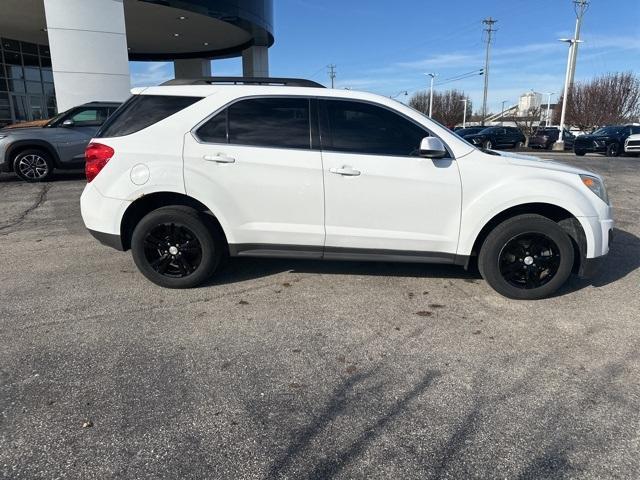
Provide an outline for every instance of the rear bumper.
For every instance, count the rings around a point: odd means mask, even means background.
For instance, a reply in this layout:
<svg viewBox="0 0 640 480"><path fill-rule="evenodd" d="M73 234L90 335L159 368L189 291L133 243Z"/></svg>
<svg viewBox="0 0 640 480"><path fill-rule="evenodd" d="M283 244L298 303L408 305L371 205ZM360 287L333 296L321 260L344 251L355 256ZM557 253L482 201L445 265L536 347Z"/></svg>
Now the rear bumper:
<svg viewBox="0 0 640 480"><path fill-rule="evenodd" d="M110 198L103 196L92 183L88 183L83 192L80 199L81 213L85 226L94 237L103 244L110 246L119 250L123 249L121 238L121 222L125 212L131 202L127 201Z"/></svg>

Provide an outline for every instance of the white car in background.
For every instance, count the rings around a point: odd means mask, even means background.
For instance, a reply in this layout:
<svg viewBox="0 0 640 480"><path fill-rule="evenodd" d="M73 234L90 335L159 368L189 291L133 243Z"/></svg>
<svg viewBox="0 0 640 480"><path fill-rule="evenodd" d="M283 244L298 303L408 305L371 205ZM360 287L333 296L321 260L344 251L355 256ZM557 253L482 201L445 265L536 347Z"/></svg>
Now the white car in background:
<svg viewBox="0 0 640 480"><path fill-rule="evenodd" d="M629 154L636 155L636 156L640 154L640 134L632 134L626 139L625 144L625 153Z"/></svg>
<svg viewBox="0 0 640 480"><path fill-rule="evenodd" d="M187 288L202 284L215 272L224 256L245 256L339 260L424 262L467 266L476 261L483 277L496 291L510 298L535 299L550 295L563 285L573 271L588 277L606 257L613 227L612 212L602 177L586 170L540 159L480 150L421 113L392 99L368 93L324 88L309 80L279 79L208 78L191 81L175 80L161 86L134 90L134 94L104 125L85 152L88 183L81 197L81 211L86 226L99 241L121 250L131 249L136 265L150 281L168 288Z"/></svg>

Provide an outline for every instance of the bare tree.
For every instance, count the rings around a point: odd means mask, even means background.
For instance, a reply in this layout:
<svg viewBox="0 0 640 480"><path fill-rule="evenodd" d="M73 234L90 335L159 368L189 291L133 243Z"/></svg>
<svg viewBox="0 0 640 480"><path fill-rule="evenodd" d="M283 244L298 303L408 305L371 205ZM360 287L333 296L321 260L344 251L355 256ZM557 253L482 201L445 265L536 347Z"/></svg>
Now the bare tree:
<svg viewBox="0 0 640 480"><path fill-rule="evenodd" d="M525 137L525 146L528 146L531 137L539 127L541 115L541 109L538 105L537 107L531 107L520 115L515 115L512 119L515 123L517 127L521 130Z"/></svg>
<svg viewBox="0 0 640 480"><path fill-rule="evenodd" d="M624 123L638 120L640 116L640 78L632 72L622 72L606 74L586 82L576 83L569 92L566 116L566 123L584 130L589 130L602 125ZM561 96L554 112L554 121L559 124L561 112L562 100Z"/></svg>
<svg viewBox="0 0 640 480"><path fill-rule="evenodd" d="M473 105L471 101L463 92L455 89L442 92L434 92L433 101L433 118L444 125L449 127L453 127L463 121L464 111L464 105L463 100L467 99L466 105L467 111L467 119L471 118ZM409 105L422 113L429 114L429 92L418 92L409 100Z"/></svg>

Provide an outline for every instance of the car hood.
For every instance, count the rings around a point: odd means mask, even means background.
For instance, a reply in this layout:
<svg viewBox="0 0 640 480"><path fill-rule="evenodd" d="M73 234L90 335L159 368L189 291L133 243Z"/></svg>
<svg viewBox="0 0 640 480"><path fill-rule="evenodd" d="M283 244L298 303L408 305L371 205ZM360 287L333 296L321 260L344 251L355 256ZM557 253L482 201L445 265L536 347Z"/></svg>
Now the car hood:
<svg viewBox="0 0 640 480"><path fill-rule="evenodd" d="M534 168L538 168L563 172L573 174L587 174L600 178L600 176L585 169L574 167L555 160L548 160L533 156L510 153L511 152L497 152L508 161L512 165Z"/></svg>
<svg viewBox="0 0 640 480"><path fill-rule="evenodd" d="M48 123L50 119L42 119L33 121L17 123L8 125L3 128L5 129L19 129L37 127L42 127Z"/></svg>
<svg viewBox="0 0 640 480"><path fill-rule="evenodd" d="M27 126L23 127L4 128L0 130L0 133L5 134L24 136L30 135L38 131L38 134L43 131L44 126Z"/></svg>

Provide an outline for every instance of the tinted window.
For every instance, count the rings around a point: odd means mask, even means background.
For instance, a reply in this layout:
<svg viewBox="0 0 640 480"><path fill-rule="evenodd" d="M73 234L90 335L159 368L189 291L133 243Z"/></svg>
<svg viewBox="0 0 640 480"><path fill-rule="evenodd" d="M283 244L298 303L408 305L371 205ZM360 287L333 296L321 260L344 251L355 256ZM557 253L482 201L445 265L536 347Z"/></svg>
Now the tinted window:
<svg viewBox="0 0 640 480"><path fill-rule="evenodd" d="M227 109L216 115L199 128L196 133L199 139L205 142L212 143L227 143Z"/></svg>
<svg viewBox="0 0 640 480"><path fill-rule="evenodd" d="M137 132L166 118L201 100L201 97L168 96L160 95L134 95L126 102L111 116L98 133L96 137L115 137L128 135Z"/></svg>
<svg viewBox="0 0 640 480"><path fill-rule="evenodd" d="M310 148L310 125L309 100L305 98L258 98L239 101L227 108L228 122L228 141L232 144L286 148ZM220 128L219 124L217 134L220 139ZM216 125L212 124L210 128L212 132Z"/></svg>
<svg viewBox="0 0 640 480"><path fill-rule="evenodd" d="M401 116L381 107L361 102L328 100L324 101L326 107L328 126L331 133L329 145L325 145L325 148L337 151L351 152L378 155L408 156L417 155L421 140L429 134L422 128Z"/></svg>
<svg viewBox="0 0 640 480"><path fill-rule="evenodd" d="M632 126L631 128L631 132L632 134L636 134L640 133L640 126Z"/></svg>
<svg viewBox="0 0 640 480"><path fill-rule="evenodd" d="M69 119L73 121L76 126L99 126L103 124L108 116L106 108L87 108L85 109L80 109L73 113L69 118Z"/></svg>

